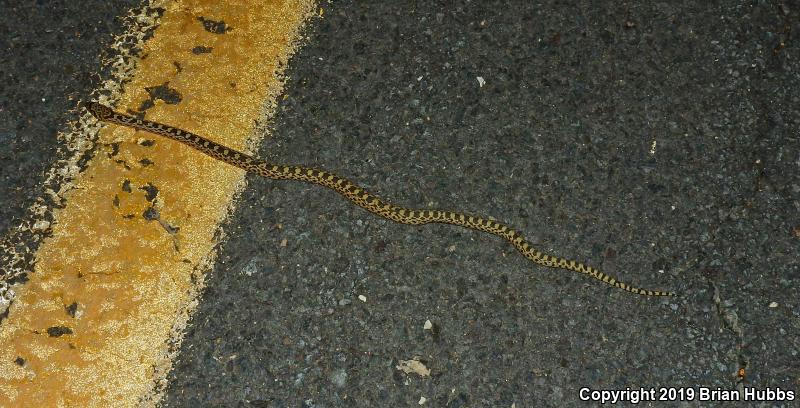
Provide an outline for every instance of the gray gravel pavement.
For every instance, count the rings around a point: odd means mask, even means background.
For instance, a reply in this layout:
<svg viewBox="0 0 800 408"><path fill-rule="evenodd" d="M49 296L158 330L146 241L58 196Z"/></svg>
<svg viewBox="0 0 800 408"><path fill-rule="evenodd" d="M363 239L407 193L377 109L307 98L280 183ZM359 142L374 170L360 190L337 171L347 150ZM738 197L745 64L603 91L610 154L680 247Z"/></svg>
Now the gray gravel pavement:
<svg viewBox="0 0 800 408"><path fill-rule="evenodd" d="M798 299L798 202L799 48L793 41L800 9L778 4L704 6L690 1L601 7L593 3L465 2L455 6L425 2L334 2L309 29L312 40L290 63L287 95L260 155L275 161L315 165L348 176L397 204L451 208L494 216L514 224L545 250L587 261L630 282L680 292L681 299L649 299L629 295L575 274L536 267L497 238L448 226L411 227L383 221L316 186L275 182L251 177L206 293L171 379L167 406L214 405L313 407L356 406L416 406L422 396L434 407L582 406L579 389L687 387L729 390L744 386L797 390L800 377ZM417 355L431 371L430 379L403 373L395 366ZM744 366L746 381L737 386L736 371ZM427 319L436 330L422 330Z"/></svg>

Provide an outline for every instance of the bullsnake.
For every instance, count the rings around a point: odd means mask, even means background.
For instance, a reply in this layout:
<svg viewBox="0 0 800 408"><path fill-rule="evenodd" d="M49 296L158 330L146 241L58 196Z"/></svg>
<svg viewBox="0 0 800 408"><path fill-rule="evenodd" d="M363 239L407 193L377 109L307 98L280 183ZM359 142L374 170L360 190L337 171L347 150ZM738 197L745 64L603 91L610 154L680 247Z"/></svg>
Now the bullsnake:
<svg viewBox="0 0 800 408"><path fill-rule="evenodd" d="M677 296L672 292L640 289L618 280L592 267L576 261L546 254L536 249L516 230L496 220L451 211L405 208L396 206L377 197L347 179L323 170L308 167L271 163L253 157L222 145L190 132L163 124L116 112L107 106L93 102L88 105L88 109L98 120L164 136L190 146L209 156L247 171L274 180L296 180L320 185L333 190L357 205L377 215L402 224L417 225L432 223L440 223L456 225L466 228L490 233L504 238L526 257L537 264L548 267L564 269L581 273L608 284L632 293L649 296Z"/></svg>

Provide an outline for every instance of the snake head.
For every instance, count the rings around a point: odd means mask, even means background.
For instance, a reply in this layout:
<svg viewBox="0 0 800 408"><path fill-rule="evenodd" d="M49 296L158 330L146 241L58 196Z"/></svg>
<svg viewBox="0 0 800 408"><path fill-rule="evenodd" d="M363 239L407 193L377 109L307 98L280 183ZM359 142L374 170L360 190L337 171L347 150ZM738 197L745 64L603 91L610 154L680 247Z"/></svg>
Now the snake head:
<svg viewBox="0 0 800 408"><path fill-rule="evenodd" d="M96 102L90 102L88 106L89 112L99 120L105 120L113 116L114 112L111 108Z"/></svg>

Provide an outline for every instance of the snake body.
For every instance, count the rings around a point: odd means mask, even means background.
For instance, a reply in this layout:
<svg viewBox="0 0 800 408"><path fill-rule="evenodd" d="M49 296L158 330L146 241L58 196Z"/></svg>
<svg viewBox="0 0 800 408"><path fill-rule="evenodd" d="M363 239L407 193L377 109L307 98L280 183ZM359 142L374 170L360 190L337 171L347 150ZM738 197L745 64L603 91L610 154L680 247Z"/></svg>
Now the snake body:
<svg viewBox="0 0 800 408"><path fill-rule="evenodd" d="M98 120L160 135L177 141L196 149L209 156L252 173L274 180L296 180L320 185L333 190L357 205L377 215L402 224L417 225L432 223L451 224L496 235L505 239L527 258L539 265L578 272L618 288L637 294L649 296L675 296L673 292L646 290L638 288L620 281L592 267L579 262L546 254L536 249L517 231L507 225L494 220L451 211L403 208L391 204L368 192L349 180L323 170L307 167L270 163L222 145L190 132L178 128L116 112L107 106L94 102L89 104L88 109Z"/></svg>

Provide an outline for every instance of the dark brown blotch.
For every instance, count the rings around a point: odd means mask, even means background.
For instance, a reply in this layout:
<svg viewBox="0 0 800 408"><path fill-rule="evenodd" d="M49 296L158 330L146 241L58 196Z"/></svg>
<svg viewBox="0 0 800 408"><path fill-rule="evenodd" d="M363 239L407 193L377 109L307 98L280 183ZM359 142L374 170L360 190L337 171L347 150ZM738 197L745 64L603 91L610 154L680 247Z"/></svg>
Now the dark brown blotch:
<svg viewBox="0 0 800 408"><path fill-rule="evenodd" d="M209 32L216 34L224 34L230 29L223 20L218 21L207 19L201 16L196 18L202 23L204 29Z"/></svg>
<svg viewBox="0 0 800 408"><path fill-rule="evenodd" d="M50 337L59 337L65 335L72 334L73 332L69 327L63 326L54 326L49 328L48 327L47 332Z"/></svg>
<svg viewBox="0 0 800 408"><path fill-rule="evenodd" d="M148 183L147 184L139 189L142 190L146 192L146 193L145 197L147 201L153 202L157 196L159 192L158 188L153 185L154 184Z"/></svg>
<svg viewBox="0 0 800 408"><path fill-rule="evenodd" d="M73 303L67 306L65 306L65 310L67 314L73 318L75 318L77 312L78 306L77 302L73 302Z"/></svg>
<svg viewBox="0 0 800 408"><path fill-rule="evenodd" d="M213 49L212 47L203 46L199 45L192 48L191 52L196 55L208 53L211 53Z"/></svg>

